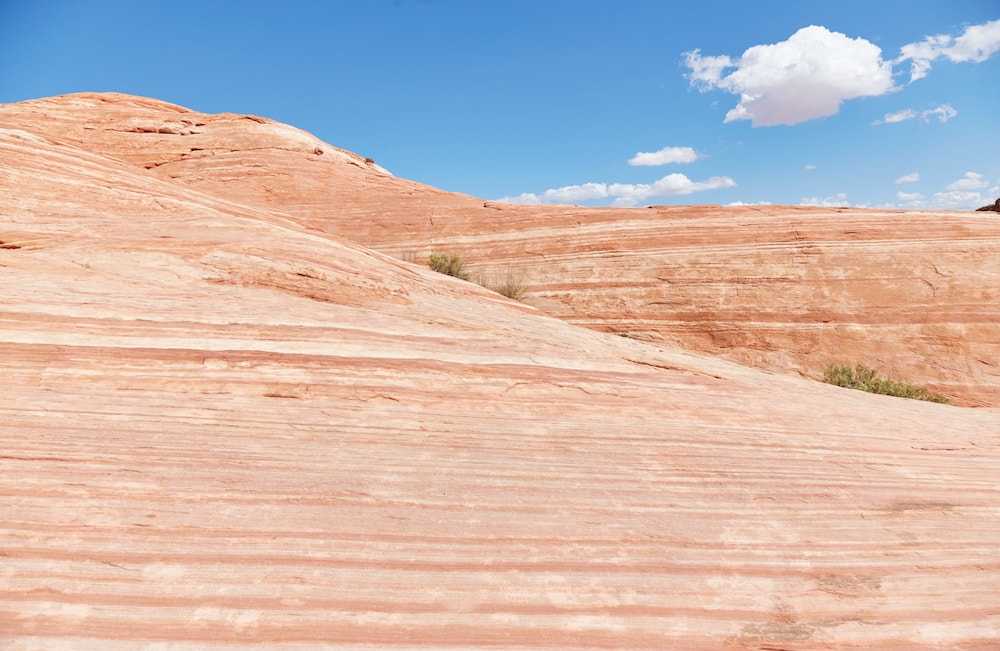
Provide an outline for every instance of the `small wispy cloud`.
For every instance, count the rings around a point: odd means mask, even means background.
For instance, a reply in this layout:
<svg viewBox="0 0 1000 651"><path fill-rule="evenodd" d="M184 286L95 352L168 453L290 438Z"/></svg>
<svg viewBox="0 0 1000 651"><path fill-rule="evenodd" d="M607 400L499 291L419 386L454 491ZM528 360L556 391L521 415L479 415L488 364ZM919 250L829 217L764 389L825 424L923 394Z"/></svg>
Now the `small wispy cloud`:
<svg viewBox="0 0 1000 651"><path fill-rule="evenodd" d="M843 101L861 97L882 95L895 89L890 62L883 61L879 47L862 38L851 38L821 26L812 25L800 29L785 41L774 44L752 46L738 60L725 56L703 56L698 49L684 53L684 62L690 71L686 76L692 86L702 91L721 90L740 96L738 104L726 114L724 121L751 120L752 126L791 125L836 114Z"/></svg>
<svg viewBox="0 0 1000 651"><path fill-rule="evenodd" d="M688 163L696 161L699 156L692 147L666 147L656 152L638 152L635 156L628 160L629 166L656 166L679 163Z"/></svg>
<svg viewBox="0 0 1000 651"><path fill-rule="evenodd" d="M940 122L944 123L958 114L956 110L948 104L945 104L933 109L921 112L921 118L925 121L929 121L930 117L936 117Z"/></svg>
<svg viewBox="0 0 1000 651"><path fill-rule="evenodd" d="M921 41L905 45L900 49L901 54L892 64L911 61L910 83L925 77L930 69L933 61L944 57L953 62L971 62L978 63L984 61L1000 50L1000 19L966 27L958 38L945 34L940 34L926 37Z"/></svg>
<svg viewBox="0 0 1000 651"><path fill-rule="evenodd" d="M872 122L873 125L896 123L917 118L919 114L915 111L911 109L905 109L894 113L886 114L883 119Z"/></svg>
<svg viewBox="0 0 1000 651"><path fill-rule="evenodd" d="M935 193L929 201L930 206L936 209L961 209L965 210L978 208L987 201L980 192L962 191L951 190L953 191Z"/></svg>
<svg viewBox="0 0 1000 651"><path fill-rule="evenodd" d="M830 197L820 198L818 197L804 198L800 201L800 206L825 207L842 207L851 205L847 201L847 194L842 192Z"/></svg>
<svg viewBox="0 0 1000 651"><path fill-rule="evenodd" d="M815 170L816 168L816 166L812 164L806 164L804 167L805 170L810 171Z"/></svg>
<svg viewBox="0 0 1000 651"><path fill-rule="evenodd" d="M919 119L926 123L932 118L936 117L942 124L957 116L958 112L949 104L944 104L932 109L929 109L918 112L912 109L904 109L894 113L886 114L881 120L877 120L871 123L874 126L901 122L914 119Z"/></svg>
<svg viewBox="0 0 1000 651"><path fill-rule="evenodd" d="M946 189L950 191L967 191L985 188L989 185L982 174L971 172L967 172L964 177L946 186Z"/></svg>
<svg viewBox="0 0 1000 651"><path fill-rule="evenodd" d="M894 183L898 184L911 183L919 181L920 177L919 173L915 172L913 173L907 174L895 180Z"/></svg>
<svg viewBox="0 0 1000 651"><path fill-rule="evenodd" d="M526 193L513 197L505 197L498 200L511 203L547 204L556 203L571 203L599 199L614 199L615 205L632 206L655 197L679 196L697 192L732 187L736 185L735 181L727 176L716 176L703 181L693 181L683 174L675 173L665 176L651 184L593 183L567 186L547 190L541 193Z"/></svg>
<svg viewBox="0 0 1000 651"><path fill-rule="evenodd" d="M609 186L608 191L610 196L616 197L615 205L635 205L652 197L679 196L704 191L732 187L736 185L735 181L727 176L720 176L712 177L704 181L691 181L686 175L675 173L663 177L651 184L613 184Z"/></svg>
<svg viewBox="0 0 1000 651"><path fill-rule="evenodd" d="M530 204L545 203L551 204L556 203L570 204L597 199L603 199L608 197L607 185L603 183L585 183L587 184L565 186L546 190L541 193L525 193L512 197L505 197L498 200L513 203L526 203Z"/></svg>
<svg viewBox="0 0 1000 651"><path fill-rule="evenodd" d="M983 174L972 172L966 172L963 177L947 185L944 191L933 193L928 199L923 193L915 193L897 192L897 199L903 203L901 207L916 209L947 210L971 210L993 202L995 197L1000 193L1000 185L989 182Z"/></svg>

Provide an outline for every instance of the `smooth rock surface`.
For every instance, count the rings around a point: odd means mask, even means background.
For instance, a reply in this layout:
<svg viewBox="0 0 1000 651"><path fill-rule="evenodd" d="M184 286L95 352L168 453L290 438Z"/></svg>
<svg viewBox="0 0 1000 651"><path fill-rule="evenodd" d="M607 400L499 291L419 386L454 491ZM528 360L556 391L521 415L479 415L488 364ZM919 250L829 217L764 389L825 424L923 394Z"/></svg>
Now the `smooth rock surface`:
<svg viewBox="0 0 1000 651"><path fill-rule="evenodd" d="M437 223L439 243L529 261L525 245L563 243L551 268L594 277L534 291L532 301L549 308L599 282L607 259L637 259L659 250L658 266L671 259L662 229L697 225L684 241L719 238L729 209L638 211L493 207L396 178L282 125L228 116L204 119L152 100L91 95L0 107L0 372L0 647L15 649L382 649L386 648L713 649L996 649L1000 639L1000 413L869 395L684 352L668 343L647 343L581 328L485 290L366 249L365 235ZM169 139L207 138L217 120L239 144L211 169L165 162ZM286 156L325 166L345 189L325 214L287 185L311 183L305 173L287 177ZM987 266L970 281L957 261L939 298L996 280ZM746 261L782 258L771 237L742 243ZM994 246L991 234L970 219L952 241ZM460 234L491 209L511 230ZM236 189L270 184L275 208ZM970 323L993 309L965 292ZM381 223L359 209L366 194L386 211ZM616 255L607 248L610 224L620 224L623 245ZM696 276L694 251L674 272ZM848 255L830 234L825 256ZM967 359L958 343L948 348L953 365ZM774 229L798 209L775 209ZM380 244L387 251L408 241L398 234ZM252 184L245 176L257 164L268 166ZM928 313L952 314L925 297ZM279 145L300 137L303 152ZM269 134L279 146L254 149ZM121 142L150 137L127 152ZM644 231L647 243L623 246Z"/></svg>

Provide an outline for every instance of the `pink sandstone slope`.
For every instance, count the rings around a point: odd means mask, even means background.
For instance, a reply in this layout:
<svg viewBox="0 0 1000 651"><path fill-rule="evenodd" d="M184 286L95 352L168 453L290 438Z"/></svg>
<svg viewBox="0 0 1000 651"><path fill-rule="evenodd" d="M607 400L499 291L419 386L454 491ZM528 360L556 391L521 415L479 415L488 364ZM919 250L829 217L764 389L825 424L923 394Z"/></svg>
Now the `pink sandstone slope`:
<svg viewBox="0 0 1000 651"><path fill-rule="evenodd" d="M894 377L943 391L958 405L1000 407L1000 217L993 213L924 212L767 206L739 207L702 206L642 209L593 209L565 206L514 206L446 192L389 175L356 155L331 146L298 129L266 119L234 114L205 115L159 101L114 94L79 94L0 107L0 119L148 168L157 174L258 209L278 210L302 224L392 255L424 259L433 251L459 254L486 277L514 270L530 283L526 302L571 323L682 347L762 369L817 379L828 364L866 363Z"/></svg>
<svg viewBox="0 0 1000 651"><path fill-rule="evenodd" d="M479 288L379 254L284 212L242 202L43 130L41 121L18 124L8 106L0 112L0 366L0 648L91 649L534 649L996 649L1000 639L1000 414L859 393L581 328Z"/></svg>

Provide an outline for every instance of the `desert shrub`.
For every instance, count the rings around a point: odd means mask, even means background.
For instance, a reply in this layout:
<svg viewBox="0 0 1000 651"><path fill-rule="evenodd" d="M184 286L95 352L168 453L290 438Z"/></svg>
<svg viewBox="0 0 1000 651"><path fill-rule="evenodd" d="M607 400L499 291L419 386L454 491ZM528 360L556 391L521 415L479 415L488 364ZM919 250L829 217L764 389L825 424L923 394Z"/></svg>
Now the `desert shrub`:
<svg viewBox="0 0 1000 651"><path fill-rule="evenodd" d="M853 368L847 365L837 365L831 364L825 369L823 378L824 382L843 387L860 390L872 393L949 404L949 399L944 395L931 392L923 387L878 376L877 370L859 363Z"/></svg>
<svg viewBox="0 0 1000 651"><path fill-rule="evenodd" d="M428 266L433 270L440 273L458 278L462 280L468 280L471 274L464 270L464 263L458 255L448 255L433 253L428 257Z"/></svg>
<svg viewBox="0 0 1000 651"><path fill-rule="evenodd" d="M495 273L481 279L480 284L508 298L515 300L521 300L526 292L528 286L526 277L523 273L510 268L503 272Z"/></svg>

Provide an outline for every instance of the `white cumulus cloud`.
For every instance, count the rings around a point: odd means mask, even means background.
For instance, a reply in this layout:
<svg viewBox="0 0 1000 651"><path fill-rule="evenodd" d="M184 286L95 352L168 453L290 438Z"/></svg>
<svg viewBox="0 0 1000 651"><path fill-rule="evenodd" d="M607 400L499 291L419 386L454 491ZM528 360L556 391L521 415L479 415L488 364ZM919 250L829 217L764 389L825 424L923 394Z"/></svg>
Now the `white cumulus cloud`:
<svg viewBox="0 0 1000 651"><path fill-rule="evenodd" d="M499 200L511 203L572 203L595 199L613 198L616 205L631 206L654 197L687 195L695 192L732 187L736 185L735 181L727 176L716 176L703 181L693 181L683 174L675 173L666 176L650 184L594 183L568 186L547 190L539 194L533 193L526 193L513 197L505 197Z"/></svg>
<svg viewBox="0 0 1000 651"><path fill-rule="evenodd" d="M957 111L949 104L944 104L933 109L929 109L918 112L912 109L906 109L893 113L887 114L880 120L876 120L870 124L876 125L895 123L918 118L927 124L932 117L936 117L940 122L944 123L958 115Z"/></svg>
<svg viewBox="0 0 1000 651"><path fill-rule="evenodd" d="M676 163L688 163L693 162L699 158L699 156L692 147L666 147L656 152L638 152L635 156L627 161L630 166L657 166Z"/></svg>
<svg viewBox="0 0 1000 651"><path fill-rule="evenodd" d="M946 189L950 191L968 191L975 190L987 187L989 184L984 178L982 174L971 172L967 172L964 177L946 186Z"/></svg>
<svg viewBox="0 0 1000 651"><path fill-rule="evenodd" d="M728 112L724 121L750 120L753 126L789 125L836 114L843 101L860 97L881 95L894 90L891 63L882 60L880 48L863 38L851 38L823 27L812 25L799 30L785 41L775 44L754 46L746 50L740 58L734 60L727 56L702 56L699 50L685 53L685 65L692 71L687 76L691 84L703 91L718 89L740 96L737 106Z"/></svg>
<svg viewBox="0 0 1000 651"><path fill-rule="evenodd" d="M966 27L961 36L956 38L946 34L928 36L922 41L904 45L901 49L901 54L893 63L911 62L910 83L926 76L931 67L931 63L940 58L946 58L953 62L982 62L1000 50L1000 19L980 24Z"/></svg>
<svg viewBox="0 0 1000 651"><path fill-rule="evenodd" d="M919 173L915 172L913 173L907 174L895 180L895 184L911 183L919 181L920 177Z"/></svg>
<svg viewBox="0 0 1000 651"><path fill-rule="evenodd" d="M920 193L907 193L900 191L896 195L899 200L912 202L913 201L919 201L924 199L924 195Z"/></svg>

